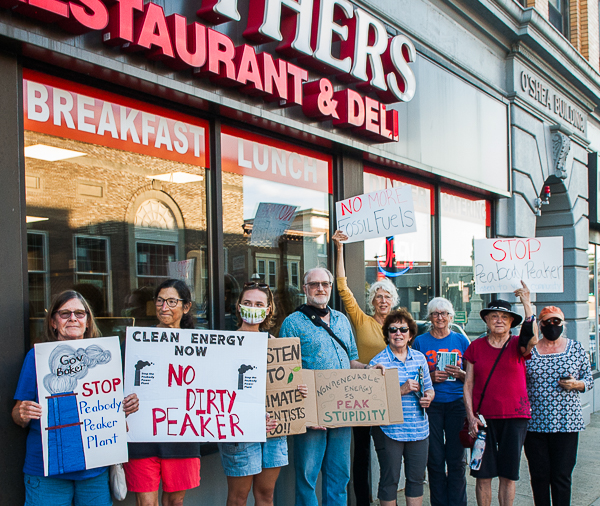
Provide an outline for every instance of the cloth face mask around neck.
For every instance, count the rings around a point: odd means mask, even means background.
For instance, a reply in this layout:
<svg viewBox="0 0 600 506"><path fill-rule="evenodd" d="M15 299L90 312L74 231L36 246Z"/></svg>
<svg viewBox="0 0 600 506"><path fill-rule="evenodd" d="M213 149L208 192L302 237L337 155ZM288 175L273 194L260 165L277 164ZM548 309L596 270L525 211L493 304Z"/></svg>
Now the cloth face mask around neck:
<svg viewBox="0 0 600 506"><path fill-rule="evenodd" d="M242 320L246 323L250 325L254 325L262 323L266 319L267 313L267 308L263 307L253 307L245 306L240 304L240 313Z"/></svg>

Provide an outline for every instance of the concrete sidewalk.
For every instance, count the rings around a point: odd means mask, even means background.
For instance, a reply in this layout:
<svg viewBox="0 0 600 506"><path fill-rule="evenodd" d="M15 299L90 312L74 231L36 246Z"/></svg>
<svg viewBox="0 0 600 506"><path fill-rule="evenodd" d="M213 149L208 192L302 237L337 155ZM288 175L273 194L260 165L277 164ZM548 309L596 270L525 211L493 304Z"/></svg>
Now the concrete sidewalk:
<svg viewBox="0 0 600 506"><path fill-rule="evenodd" d="M572 506L600 506L600 414L592 414L590 423L580 435L577 464L573 474ZM528 463L523 453L521 464L521 480L517 482L514 506L533 506L534 504L529 479ZM475 490L475 480L469 476L467 481L468 505L476 505ZM498 505L497 494L497 488L498 480L494 480L493 484L494 496L491 505ZM406 505L404 493L400 492L398 496L398 505ZM429 506L429 491L426 485L423 504ZM374 504L378 504L377 500Z"/></svg>

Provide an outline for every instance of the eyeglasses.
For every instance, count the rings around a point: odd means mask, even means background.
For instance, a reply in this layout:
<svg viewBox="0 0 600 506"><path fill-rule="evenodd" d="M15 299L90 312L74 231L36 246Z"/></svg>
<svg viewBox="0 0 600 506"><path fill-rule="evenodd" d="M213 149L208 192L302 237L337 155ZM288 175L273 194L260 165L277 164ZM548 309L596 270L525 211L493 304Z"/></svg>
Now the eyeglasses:
<svg viewBox="0 0 600 506"><path fill-rule="evenodd" d="M553 325L557 326L561 324L562 322L563 321L559 318L555 317L553 318L549 318L541 322L542 325Z"/></svg>
<svg viewBox="0 0 600 506"><path fill-rule="evenodd" d="M380 300L378 301L384 300L388 301L392 300L392 297L390 295L386 295L380 294L374 297L375 300Z"/></svg>
<svg viewBox="0 0 600 506"><path fill-rule="evenodd" d="M305 284L308 286L312 289L317 289L321 286L324 290L325 289L331 288L332 284L332 283L328 281L326 282L309 282Z"/></svg>
<svg viewBox="0 0 600 506"><path fill-rule="evenodd" d="M73 315L79 320L86 318L87 314L88 313L84 310L77 310L73 311L69 310L60 310L56 312L59 316L61 319L66 320L71 318L71 315Z"/></svg>
<svg viewBox="0 0 600 506"><path fill-rule="evenodd" d="M492 321L493 320L498 320L507 321L512 318L510 315L506 314L491 314L489 315Z"/></svg>
<svg viewBox="0 0 600 506"><path fill-rule="evenodd" d="M437 312L438 311L430 313L430 314L432 318L445 318L450 314L446 311L441 311Z"/></svg>
<svg viewBox="0 0 600 506"><path fill-rule="evenodd" d="M409 332L409 327L400 327L390 326L389 328L388 326L388 331L390 334L394 334L398 332L405 333Z"/></svg>
<svg viewBox="0 0 600 506"><path fill-rule="evenodd" d="M173 298L164 299L159 297L155 299L155 305L158 307L162 307L166 301L168 307L173 308L177 306L179 301L184 301L183 299Z"/></svg>
<svg viewBox="0 0 600 506"><path fill-rule="evenodd" d="M265 289L269 288L269 285L265 283L251 282L247 282L244 284L244 288L254 288Z"/></svg>

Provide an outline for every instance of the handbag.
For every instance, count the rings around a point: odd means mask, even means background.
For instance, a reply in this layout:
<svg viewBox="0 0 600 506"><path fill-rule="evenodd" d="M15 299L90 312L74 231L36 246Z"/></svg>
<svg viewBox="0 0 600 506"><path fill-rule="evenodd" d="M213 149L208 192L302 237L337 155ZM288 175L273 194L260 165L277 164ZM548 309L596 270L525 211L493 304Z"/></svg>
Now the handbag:
<svg viewBox="0 0 600 506"><path fill-rule="evenodd" d="M111 493L115 500L119 501L123 501L126 497L127 493L127 487L124 469L122 463L117 463L119 464L114 464L109 467L109 482Z"/></svg>
<svg viewBox="0 0 600 506"><path fill-rule="evenodd" d="M463 424L463 426L459 432L459 439L461 443L464 448L473 448L476 438L470 435L469 428L469 424L468 417L465 417ZM483 389L475 415L478 416L484 397L488 384L493 373L499 360L508 344L511 338L509 337L503 346L491 369Z"/></svg>

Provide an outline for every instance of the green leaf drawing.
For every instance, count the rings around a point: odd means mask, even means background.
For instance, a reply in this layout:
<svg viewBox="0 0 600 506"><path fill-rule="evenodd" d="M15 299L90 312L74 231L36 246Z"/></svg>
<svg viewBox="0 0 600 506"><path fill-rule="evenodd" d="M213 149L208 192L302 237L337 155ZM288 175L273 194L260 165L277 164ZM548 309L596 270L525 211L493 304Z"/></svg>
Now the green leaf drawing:
<svg viewBox="0 0 600 506"><path fill-rule="evenodd" d="M290 372L289 377L288 375L287 383L289 384L293 379L293 372Z"/></svg>
<svg viewBox="0 0 600 506"><path fill-rule="evenodd" d="M297 372L301 370L301 366L298 366L292 369L294 370L292 371Z"/></svg>

